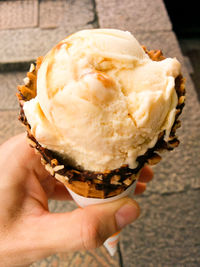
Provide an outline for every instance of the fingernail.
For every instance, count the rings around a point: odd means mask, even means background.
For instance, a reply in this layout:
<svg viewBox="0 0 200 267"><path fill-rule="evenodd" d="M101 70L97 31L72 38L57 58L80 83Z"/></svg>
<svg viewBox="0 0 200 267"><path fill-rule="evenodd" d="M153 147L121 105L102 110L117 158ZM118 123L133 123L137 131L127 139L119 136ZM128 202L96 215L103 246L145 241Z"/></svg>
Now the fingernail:
<svg viewBox="0 0 200 267"><path fill-rule="evenodd" d="M135 220L136 220L139 215L139 207L133 204L129 204L131 203L127 204L126 204L119 209L116 213L115 216L117 225L119 229L121 229Z"/></svg>

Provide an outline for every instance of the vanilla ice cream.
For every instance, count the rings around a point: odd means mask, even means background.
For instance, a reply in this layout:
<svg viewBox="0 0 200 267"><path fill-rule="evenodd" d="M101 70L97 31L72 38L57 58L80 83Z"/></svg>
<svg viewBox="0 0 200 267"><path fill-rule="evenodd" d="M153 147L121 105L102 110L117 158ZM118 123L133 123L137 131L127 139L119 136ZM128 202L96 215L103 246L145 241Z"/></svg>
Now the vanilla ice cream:
<svg viewBox="0 0 200 267"><path fill-rule="evenodd" d="M144 154L148 149L154 147L158 139L159 134L165 130L165 139L167 140L174 121L177 103L177 95L175 89L175 79L180 73L180 64L176 58L168 58L161 61L152 61L134 37L128 32L110 29L97 29L93 30L84 30L69 36L52 49L44 58L37 75L37 96L33 99L24 103L23 107L27 120L31 127L31 132L42 146L56 152L69 161L73 166L81 169L100 172L115 169L127 163L131 169L137 167L137 157Z"/></svg>

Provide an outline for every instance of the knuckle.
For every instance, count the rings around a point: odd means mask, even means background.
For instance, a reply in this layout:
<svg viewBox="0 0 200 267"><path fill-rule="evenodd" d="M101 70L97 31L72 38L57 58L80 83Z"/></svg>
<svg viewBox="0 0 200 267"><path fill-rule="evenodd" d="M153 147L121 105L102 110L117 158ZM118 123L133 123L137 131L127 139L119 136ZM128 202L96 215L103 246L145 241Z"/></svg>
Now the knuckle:
<svg viewBox="0 0 200 267"><path fill-rule="evenodd" d="M87 216L85 212L83 212L82 223L82 227L81 236L83 248L87 250L96 248L103 244L104 240L104 238L101 233L100 228L100 221L96 215L95 217L92 213L90 217L87 210Z"/></svg>

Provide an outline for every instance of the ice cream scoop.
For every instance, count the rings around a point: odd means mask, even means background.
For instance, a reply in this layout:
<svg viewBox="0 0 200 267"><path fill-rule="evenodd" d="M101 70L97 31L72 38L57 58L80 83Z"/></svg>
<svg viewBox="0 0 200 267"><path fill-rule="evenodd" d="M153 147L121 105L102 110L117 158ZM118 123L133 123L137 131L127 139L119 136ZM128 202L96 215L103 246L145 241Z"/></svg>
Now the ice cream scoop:
<svg viewBox="0 0 200 267"><path fill-rule="evenodd" d="M128 32L111 29L94 29L90 30L84 30L71 35L59 43L45 56L37 73L37 93L36 97L24 103L23 109L32 134L41 146L56 153L76 169L97 172L103 172L116 169L126 165L131 169L138 168L138 157L143 155L150 149L154 147L161 133L165 133L164 140L168 140L173 125L176 117L178 98L175 88L175 80L180 74L180 64L176 58L169 58L154 62L143 49L133 35Z"/></svg>

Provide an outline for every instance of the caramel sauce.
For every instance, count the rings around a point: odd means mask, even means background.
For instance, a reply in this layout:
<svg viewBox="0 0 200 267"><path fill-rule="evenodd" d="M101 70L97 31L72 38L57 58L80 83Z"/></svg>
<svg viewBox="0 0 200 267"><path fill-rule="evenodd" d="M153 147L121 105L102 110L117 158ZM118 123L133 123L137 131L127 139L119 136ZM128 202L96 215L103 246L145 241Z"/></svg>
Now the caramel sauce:
<svg viewBox="0 0 200 267"><path fill-rule="evenodd" d="M108 76L100 72L97 72L95 73L97 78L104 86L106 88L114 87L115 85L114 81Z"/></svg>
<svg viewBox="0 0 200 267"><path fill-rule="evenodd" d="M48 98L50 99L54 96L56 92L54 92L53 88L51 86L51 75L53 66L55 61L54 57L54 53L53 52L53 56L51 52L51 54L50 59L47 67L46 76L46 85Z"/></svg>
<svg viewBox="0 0 200 267"><path fill-rule="evenodd" d="M89 71L85 73L80 77L82 77L86 75L95 75L97 80L101 82L105 88L109 88L113 87L111 88L115 87L115 83L109 76L104 73L97 70L93 70Z"/></svg>
<svg viewBox="0 0 200 267"><path fill-rule="evenodd" d="M66 45L66 49L68 49L72 44L70 42L66 41L65 42L61 42L56 45L52 50L48 56L47 56L49 60L48 60L49 62L47 67L46 76L46 80L47 94L49 99L53 98L57 93L60 89L64 89L62 88L64 87L60 88L61 87L53 88L52 86L51 79L52 81L52 76L53 66L55 62L55 54L60 50L63 45Z"/></svg>
<svg viewBox="0 0 200 267"><path fill-rule="evenodd" d="M36 65L36 71L37 69L37 72L40 67L42 63L44 57L42 56L41 56L37 58Z"/></svg>
<svg viewBox="0 0 200 267"><path fill-rule="evenodd" d="M37 104L37 110L39 115L43 120L46 119L45 115L42 109L41 108L40 104L38 102Z"/></svg>

